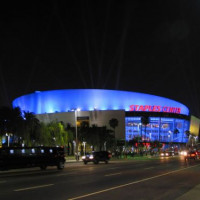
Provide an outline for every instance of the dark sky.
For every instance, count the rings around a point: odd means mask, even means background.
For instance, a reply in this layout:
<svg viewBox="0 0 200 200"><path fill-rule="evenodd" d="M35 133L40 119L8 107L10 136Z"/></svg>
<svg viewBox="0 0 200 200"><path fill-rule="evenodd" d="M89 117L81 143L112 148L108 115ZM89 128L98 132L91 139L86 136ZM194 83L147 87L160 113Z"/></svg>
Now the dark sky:
<svg viewBox="0 0 200 200"><path fill-rule="evenodd" d="M189 107L192 114L200 118L200 80L198 71L200 63L200 1L194 0L174 0L160 1L147 0L99 1L95 0L87 1L55 1L32 1L28 4L12 3L1 5L0 10L0 92L0 105L11 105L12 100L19 96L37 91L60 89L86 88L107 89L114 89L148 93L173 99L179 101Z"/></svg>

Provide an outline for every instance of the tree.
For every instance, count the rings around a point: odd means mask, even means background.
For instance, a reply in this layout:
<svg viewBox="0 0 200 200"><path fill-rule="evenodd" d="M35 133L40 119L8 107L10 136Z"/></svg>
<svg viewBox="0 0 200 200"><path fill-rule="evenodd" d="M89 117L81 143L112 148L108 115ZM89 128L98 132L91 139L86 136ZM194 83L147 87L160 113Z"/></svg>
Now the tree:
<svg viewBox="0 0 200 200"><path fill-rule="evenodd" d="M115 129L118 125L118 120L115 118L113 118L110 120L109 121L110 128L111 126L114 130L114 134L115 144L115 148L116 146L116 140Z"/></svg>
<svg viewBox="0 0 200 200"><path fill-rule="evenodd" d="M98 149L98 150L102 150L105 144L106 144L107 147L113 146L113 140L114 136L111 133L114 131L107 129L107 127L106 126L100 127L96 126L98 125L93 125L90 127L86 125L82 124L81 127L82 127L80 139L82 142L85 141L94 148L93 149L93 150Z"/></svg>
<svg viewBox="0 0 200 200"><path fill-rule="evenodd" d="M138 138L135 137L133 138L132 139L128 141L128 145L133 146L133 147L138 148Z"/></svg>
<svg viewBox="0 0 200 200"><path fill-rule="evenodd" d="M156 140L151 142L150 143L151 151L154 149L158 149L158 153L162 147L162 143L159 143L161 142Z"/></svg>
<svg viewBox="0 0 200 200"><path fill-rule="evenodd" d="M11 134L14 137L18 136L18 137L20 136L23 129L23 119L21 111L19 107L12 108L4 106L0 108L0 134L1 136L6 135L6 134L10 136Z"/></svg>
<svg viewBox="0 0 200 200"><path fill-rule="evenodd" d="M67 148L68 150L67 151L69 156L70 154L73 155L74 154L73 149L74 151L74 147L73 144L74 146L73 142L75 137L75 128L70 125L72 124L67 123L65 126L65 130L67 131L68 135L68 145L67 143L68 147Z"/></svg>
<svg viewBox="0 0 200 200"><path fill-rule="evenodd" d="M52 121L45 126L47 126L47 130L49 137L49 142L51 146L67 146L69 142L73 141L73 134L71 130L66 127L64 123L56 121Z"/></svg>
<svg viewBox="0 0 200 200"><path fill-rule="evenodd" d="M141 148L145 145L143 145L141 136L136 136L131 140L129 140L128 144L136 148L137 152L139 152L139 148Z"/></svg>
<svg viewBox="0 0 200 200"><path fill-rule="evenodd" d="M93 146L93 149L91 150L93 150L98 147L99 142L99 138L98 133L99 135L98 130L98 126L96 125L92 125L92 127L89 127L88 134L87 132L86 139L87 143L88 143Z"/></svg>
<svg viewBox="0 0 200 200"><path fill-rule="evenodd" d="M32 112L24 112L24 136L25 142L27 146L31 146L37 144L39 142L40 128L40 122L35 116Z"/></svg>
<svg viewBox="0 0 200 200"><path fill-rule="evenodd" d="M51 139L50 139L52 147L53 146L62 145L64 144L63 133L61 133L65 131L62 124L56 121L53 121L49 123L48 122L47 126L49 130Z"/></svg>
<svg viewBox="0 0 200 200"><path fill-rule="evenodd" d="M78 139L81 143L82 142L86 141L87 135L89 128L89 123L85 121L83 121L82 123L81 121L80 127L78 129Z"/></svg>
<svg viewBox="0 0 200 200"><path fill-rule="evenodd" d="M141 119L142 126L143 124L145 127L145 140L146 138L146 127L150 122L149 117L147 116L142 116Z"/></svg>
<svg viewBox="0 0 200 200"><path fill-rule="evenodd" d="M112 131L106 128L108 127L104 126L103 127L99 127L99 148L101 151L104 146L105 143L107 147L110 147L111 146L113 142L112 143L114 136L110 133L112 133Z"/></svg>
<svg viewBox="0 0 200 200"><path fill-rule="evenodd" d="M187 130L185 132L186 137L189 138L190 134L190 132L191 131Z"/></svg>
<svg viewBox="0 0 200 200"><path fill-rule="evenodd" d="M176 137L177 135L179 132L179 131L176 127L173 131L173 133ZM173 137L173 139L174 139L174 138Z"/></svg>

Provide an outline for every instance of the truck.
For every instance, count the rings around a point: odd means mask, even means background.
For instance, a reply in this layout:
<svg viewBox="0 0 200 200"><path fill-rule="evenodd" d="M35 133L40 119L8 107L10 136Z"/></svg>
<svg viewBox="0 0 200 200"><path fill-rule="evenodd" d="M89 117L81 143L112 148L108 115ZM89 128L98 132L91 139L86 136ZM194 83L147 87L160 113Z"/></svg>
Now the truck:
<svg viewBox="0 0 200 200"><path fill-rule="evenodd" d="M38 167L42 170L46 170L47 166L55 166L60 170L64 168L65 162L65 154L64 147L49 147L40 146L36 147L4 147L0 148L0 170L5 170L21 168Z"/></svg>

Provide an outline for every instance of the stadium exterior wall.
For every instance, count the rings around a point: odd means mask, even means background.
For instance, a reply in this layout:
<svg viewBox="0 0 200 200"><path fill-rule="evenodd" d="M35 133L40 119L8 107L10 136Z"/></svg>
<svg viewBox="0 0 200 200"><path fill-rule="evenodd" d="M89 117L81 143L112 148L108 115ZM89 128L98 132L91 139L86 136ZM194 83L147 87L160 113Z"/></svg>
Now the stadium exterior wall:
<svg viewBox="0 0 200 200"><path fill-rule="evenodd" d="M39 91L16 98L13 102L13 107L20 107L22 111L27 111L35 113L39 120L45 122L49 122L53 120L61 121L75 125L75 110L79 110L77 119L81 120L87 118L90 125L95 124L99 126L103 126L106 125L109 129L109 121L112 117L118 119L119 125L116 129L116 134L117 138L121 139L123 138L130 139L141 132L143 136L147 134L149 138L153 135L153 131L160 134L159 138L166 138L162 141L166 141L173 136L163 135L174 131L175 128L179 128L180 134L178 142L186 142L187 140L183 138L184 137L184 131L189 128L189 110L186 106L179 102L166 98L148 94L134 92L110 90L92 89L71 89L65 90ZM141 117L145 112L151 119L150 125L153 127L158 126L168 127L170 128L160 132L157 129L149 128L147 133L142 133L139 127L142 129L141 122ZM157 135L154 139L158 137Z"/></svg>

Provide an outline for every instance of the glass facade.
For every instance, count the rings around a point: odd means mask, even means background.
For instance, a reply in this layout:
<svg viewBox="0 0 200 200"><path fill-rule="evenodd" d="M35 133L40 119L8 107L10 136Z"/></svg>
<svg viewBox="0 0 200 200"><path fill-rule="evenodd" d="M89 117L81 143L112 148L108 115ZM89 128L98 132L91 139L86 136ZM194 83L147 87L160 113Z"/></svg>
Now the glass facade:
<svg viewBox="0 0 200 200"><path fill-rule="evenodd" d="M165 143L175 142L178 143L186 143L188 140L187 135L186 137L185 131L189 130L189 121L184 119L171 118L161 117L149 117L149 124L146 126L141 124L141 117L135 116L137 117L127 117L125 118L125 122L126 140L130 140L132 139L136 136L141 136L142 140L149 141L154 141L156 140Z"/></svg>

